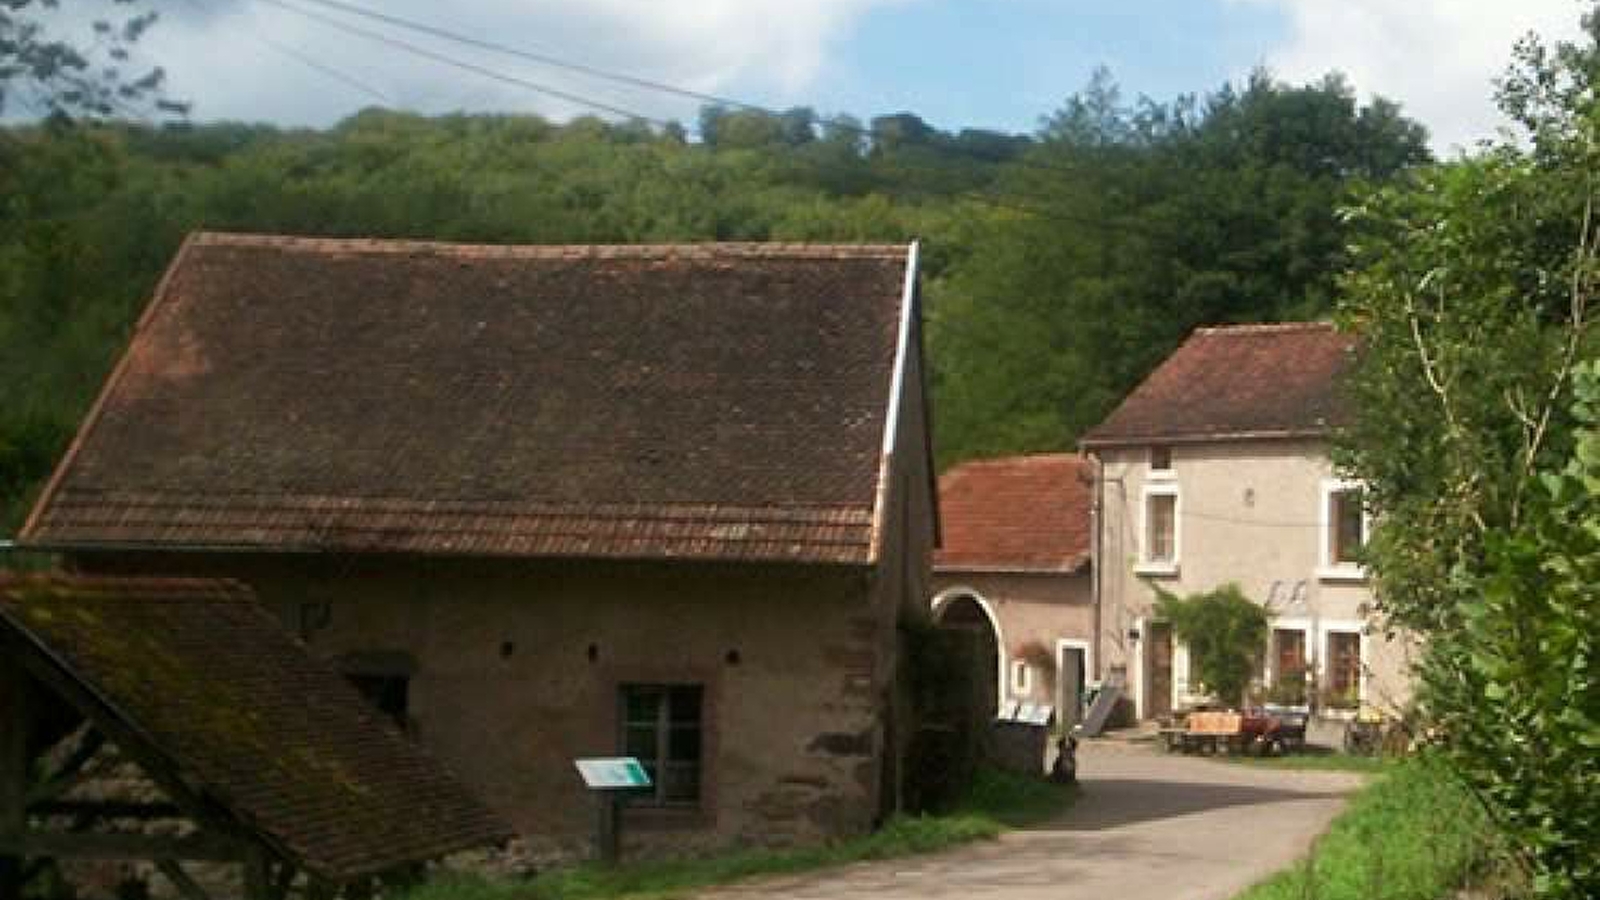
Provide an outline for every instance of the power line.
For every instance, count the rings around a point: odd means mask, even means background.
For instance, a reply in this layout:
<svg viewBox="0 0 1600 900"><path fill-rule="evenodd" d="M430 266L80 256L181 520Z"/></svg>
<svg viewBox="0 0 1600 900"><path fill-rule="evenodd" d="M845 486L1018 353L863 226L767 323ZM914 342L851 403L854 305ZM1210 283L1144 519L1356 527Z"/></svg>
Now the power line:
<svg viewBox="0 0 1600 900"><path fill-rule="evenodd" d="M692 89L654 79L619 72L475 37L445 28L367 8L340 0L302 0L310 3L447 41L613 82L711 104L778 117L785 115L782 110L749 101ZM998 161L955 145L930 149L957 153L987 163L1005 162L1029 168L1076 176L1082 174L1082 170L1019 156L1010 160ZM861 137L872 138L875 134L868 128L835 122L832 126Z"/></svg>
<svg viewBox="0 0 1600 900"><path fill-rule="evenodd" d="M263 45L297 60L308 67L372 97L388 105L396 105L395 100L382 91L357 78L325 64L321 63L298 50L275 40L261 35L254 36Z"/></svg>
<svg viewBox="0 0 1600 900"><path fill-rule="evenodd" d="M258 43L283 55L287 56L320 73L360 92L368 95L388 105L394 105L395 101L383 92L361 80L332 66L321 62L295 48L253 31L248 31L247 36ZM209 11L206 3L201 0L183 0L191 7L204 13Z"/></svg>
<svg viewBox="0 0 1600 900"><path fill-rule="evenodd" d="M589 99L563 90L497 71L435 52L414 44L302 8L282 0L259 0L264 3L282 8L341 31L487 78L540 93L566 102L665 127L670 122L602 101Z"/></svg>
<svg viewBox="0 0 1600 900"><path fill-rule="evenodd" d="M501 72L439 53L399 39L302 8L285 0L259 0L264 3L289 11L343 32L493 80L530 90L580 106L599 110L664 128L678 123ZM1037 217L1048 218L1074 224L1091 223L1106 227L1117 227L1117 223L1086 217L1064 214L1002 199L986 193L964 189L953 191L924 187L924 191L949 197L967 199L977 203ZM923 167L925 171L939 171Z"/></svg>

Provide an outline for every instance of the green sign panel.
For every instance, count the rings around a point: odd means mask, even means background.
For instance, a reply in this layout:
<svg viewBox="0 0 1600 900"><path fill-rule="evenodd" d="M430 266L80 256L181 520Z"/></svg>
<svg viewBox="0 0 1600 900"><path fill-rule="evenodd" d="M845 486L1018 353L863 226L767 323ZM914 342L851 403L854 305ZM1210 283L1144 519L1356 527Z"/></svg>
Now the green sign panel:
<svg viewBox="0 0 1600 900"><path fill-rule="evenodd" d="M587 787L593 790L610 790L648 788L653 786L649 776L639 761L632 757L612 757L580 759L575 760L575 764Z"/></svg>

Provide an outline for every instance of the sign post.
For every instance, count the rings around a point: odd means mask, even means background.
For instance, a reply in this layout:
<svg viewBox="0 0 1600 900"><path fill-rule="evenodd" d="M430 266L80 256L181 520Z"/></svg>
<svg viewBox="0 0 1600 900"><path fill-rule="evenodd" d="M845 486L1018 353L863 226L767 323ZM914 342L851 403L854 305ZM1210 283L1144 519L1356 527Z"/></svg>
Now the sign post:
<svg viewBox="0 0 1600 900"><path fill-rule="evenodd" d="M575 765L587 788L594 793L598 801L598 819L596 833L596 856L605 867L615 865L620 857L621 837L621 810L629 793L650 789L653 784L638 758L628 757L576 759Z"/></svg>

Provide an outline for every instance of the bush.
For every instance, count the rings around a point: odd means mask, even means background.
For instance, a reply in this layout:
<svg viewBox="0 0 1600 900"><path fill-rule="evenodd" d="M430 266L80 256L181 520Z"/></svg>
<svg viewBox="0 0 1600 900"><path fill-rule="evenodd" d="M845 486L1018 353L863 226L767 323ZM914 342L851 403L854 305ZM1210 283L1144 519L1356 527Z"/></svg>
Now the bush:
<svg viewBox="0 0 1600 900"><path fill-rule="evenodd" d="M1180 598L1157 587L1157 615L1171 622L1174 633L1188 645L1195 672L1204 688L1227 703L1239 706L1253 675L1258 657L1267 637L1268 617L1263 607L1246 598L1237 584L1230 583L1212 591Z"/></svg>

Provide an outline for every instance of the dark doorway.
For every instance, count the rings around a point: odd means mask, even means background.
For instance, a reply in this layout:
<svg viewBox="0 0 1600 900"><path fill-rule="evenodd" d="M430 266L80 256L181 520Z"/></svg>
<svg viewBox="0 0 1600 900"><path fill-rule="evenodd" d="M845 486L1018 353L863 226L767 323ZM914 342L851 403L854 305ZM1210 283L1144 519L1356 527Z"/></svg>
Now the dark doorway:
<svg viewBox="0 0 1600 900"><path fill-rule="evenodd" d="M1068 729L1081 722L1087 675L1086 653L1083 647L1061 644L1057 669L1057 716L1062 725Z"/></svg>
<svg viewBox="0 0 1600 900"><path fill-rule="evenodd" d="M994 624L978 599L969 594L949 599L936 613L939 627L971 632L975 636L977 649L976 655L975 690L979 710L991 719L998 710L1000 657L998 636Z"/></svg>
<svg viewBox="0 0 1600 900"><path fill-rule="evenodd" d="M1148 625L1148 637L1149 677L1146 702L1149 717L1154 717L1170 715L1172 711L1173 645L1171 626L1167 623L1155 622Z"/></svg>

